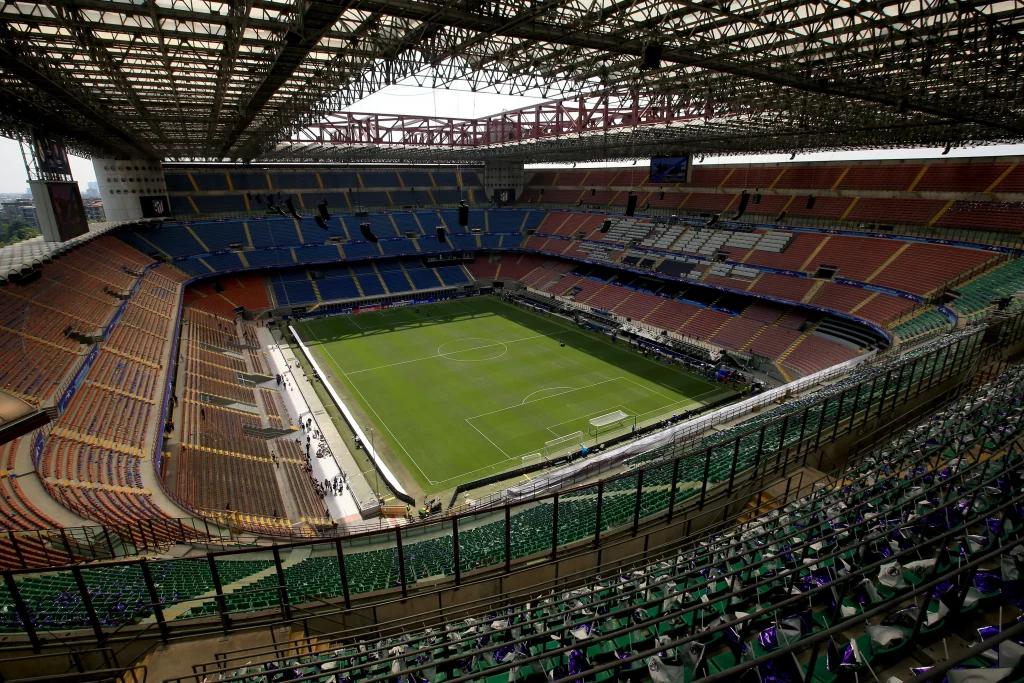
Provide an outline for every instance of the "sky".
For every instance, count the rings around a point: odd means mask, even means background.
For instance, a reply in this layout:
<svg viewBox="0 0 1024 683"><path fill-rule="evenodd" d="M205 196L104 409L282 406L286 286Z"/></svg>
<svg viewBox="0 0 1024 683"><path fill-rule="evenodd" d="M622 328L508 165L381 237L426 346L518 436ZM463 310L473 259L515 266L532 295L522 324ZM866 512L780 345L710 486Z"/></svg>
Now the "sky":
<svg viewBox="0 0 1024 683"><path fill-rule="evenodd" d="M8 138L0 137L0 194L20 194L27 192L27 175L18 142ZM87 188L87 182L96 182L96 179L91 160L69 155L73 178L79 183L80 191L84 194Z"/></svg>
<svg viewBox="0 0 1024 683"><path fill-rule="evenodd" d="M410 85L411 80L385 88L347 108L351 111L395 114L412 113L445 117L472 118L486 116L543 102L544 98L537 96L519 96L471 92L468 83L456 82L448 89L428 89ZM942 148L905 150L863 150L851 152L827 152L797 155L793 162L820 161L847 161L871 159L936 158L941 157ZM0 137L0 193L24 193L27 185L26 174L18 145L14 140ZM946 157L957 157L1012 155L1024 155L1024 145L995 145L975 148L954 148ZM715 157L708 156L702 161L695 159L695 164L732 163L784 163L790 161L789 154ZM84 194L88 182L96 180L90 160L71 156L72 173ZM630 162L611 160L577 164L581 168L625 165ZM527 168L538 168L565 165L533 164ZM638 161L637 165L647 166L646 162Z"/></svg>

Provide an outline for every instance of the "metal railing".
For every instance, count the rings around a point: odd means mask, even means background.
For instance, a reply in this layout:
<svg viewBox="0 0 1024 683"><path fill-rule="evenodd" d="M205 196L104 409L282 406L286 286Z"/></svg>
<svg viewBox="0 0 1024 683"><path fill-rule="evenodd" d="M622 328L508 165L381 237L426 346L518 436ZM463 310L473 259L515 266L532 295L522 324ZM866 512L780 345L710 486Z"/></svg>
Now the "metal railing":
<svg viewBox="0 0 1024 683"><path fill-rule="evenodd" d="M264 654L269 655L271 659L276 659L302 656L304 647L307 654L311 654L313 641L290 642L286 645L240 650L222 656L218 655L215 662L193 666L194 676L181 677L175 681L200 680L200 676L216 672L223 676L226 669L236 667L239 663ZM318 638L316 642L317 650L329 650L338 645L343 647L358 642L368 642L397 633L407 633L418 626L407 619L402 619L388 624L379 624L363 629L348 629L343 633L326 634L327 638ZM519 596L504 595L497 598L492 598L490 602L476 601L470 606L459 606L446 615L437 615L442 635L447 624L466 616L472 616L491 611L499 606L504 607L515 603ZM985 484L998 480L1002 473L995 474L989 479L985 479L992 459L982 459L977 453L974 460L958 468L956 479L966 480L968 472L973 477L981 470L976 490L981 490ZM531 587L526 592L531 595L550 595L555 588L564 595L566 591L576 586L572 581L563 583L556 579L557 585L548 583ZM663 598L650 596L647 592L653 585L649 585L633 591L637 599L647 600L647 604L642 606L630 600L630 610L660 603ZM849 577L844 577L839 583L843 584L844 591L850 586L854 585L859 578L869 576L869 572L877 568L878 562L870 566L855 569ZM711 584L721 581L729 582L730 576L744 572L753 572L757 564L744 563L740 569L734 569L725 574L713 576L709 580ZM817 537L813 537L794 544L790 552L799 553L810 544L824 539ZM660 553L656 551L649 554L644 552L642 562L648 566L658 562L661 557ZM968 452L984 438L980 437L969 443L957 443L957 449L961 452ZM734 590L720 597L725 599L735 595L740 595L745 591L756 590L757 586L746 585L739 591ZM937 490L944 486L951 490L951 483L927 482L922 480L922 486L928 485L932 490ZM935 454L942 452L940 447L931 452L916 456L922 461L931 461ZM1023 498L1018 494L1014 500L1004 504L999 509L1005 513ZM688 546L699 547L699 539L688 537L683 539ZM611 574L627 572L629 567L620 566L609 568ZM593 581L593 569L580 573L586 581ZM895 466L896 471L903 471L907 454L904 455L899 464ZM655 626L670 617L660 615L654 618ZM900 550L899 555L916 556L912 550ZM697 605L685 608L684 612L699 609L701 603L697 599ZM947 495L945 499L947 505L958 505L957 501L952 499ZM688 591L698 591L702 586L687 584ZM870 533L868 538L863 539L858 543L869 543L876 539ZM783 576L801 570L799 565L795 570L789 569L778 576ZM846 468L841 468L835 478L836 482L841 479ZM799 518L790 521L799 527L806 520ZM331 661L335 657L326 652L323 661ZM786 598L785 602L800 601L802 597ZM813 593L828 590L828 586L809 591ZM604 634L604 637L613 638L622 634L617 632L613 634ZM424 620L423 628L431 626L431 620ZM759 497L757 508L753 515L761 510L761 502ZM502 669L488 670L489 675L497 673ZM1019 438L1015 445L1019 454L1020 442ZM934 572L927 580L935 578L939 572ZM943 537L949 537L955 532L950 530ZM381 658L386 659L391 656L382 652ZM669 616L680 617L681 613L676 612ZM789 487L783 500L788 501ZM931 539L926 542L925 547L936 540ZM777 578L773 576L765 580L770 582ZM925 473L919 473L918 478L926 477ZM880 533L884 536L888 532L883 529ZM828 557L818 558L823 561L828 561ZM810 644L817 641L809 640L804 644ZM901 602L905 596L897 595ZM348 643L339 642L343 637ZM885 493L877 493L880 499ZM813 509L806 514L815 514ZM544 657L552 654L546 651ZM738 621L746 621L745 616ZM736 518L727 521L731 524ZM837 534L843 531L838 530L833 532ZM284 669L291 665L284 664ZM927 585L938 585L934 582ZM765 557L761 562L769 560ZM660 581L669 580L664 577ZM339 653L337 657L345 657ZM817 653L811 659L817 658Z"/></svg>
<svg viewBox="0 0 1024 683"><path fill-rule="evenodd" d="M71 624L88 623L100 643L111 628L118 629L152 618L163 635L195 622L193 618L166 619L162 609L179 602L198 609L189 617L215 617L226 631L235 619L274 611L289 619L292 611L285 554L302 547L301 559L314 558L327 576L318 575L316 600L339 601L351 608L354 596L388 589L407 599L413 586L426 588L447 582L457 586L480 571L509 573L522 562L555 561L570 547L601 547L605 537L638 532L641 523L704 512L712 498L724 495L726 502L755 476L784 471L786 466L859 428L896 413L905 403L994 357L1001 349L1024 339L1024 316L1018 315L994 327L978 328L871 369L867 376L836 385L829 394L798 399L794 404L696 444L675 442L657 451L647 466L604 480L518 502L388 530L298 542L280 546L208 552L205 557L157 561L142 559L47 570L8 570L3 573L11 606L3 628L22 631L35 648L42 645L41 633L74 628L52 615L55 596L78 595L70 616ZM137 573L146 598L133 610L98 610L92 601L102 596L105 570ZM163 597L152 573L183 569L178 563L192 563L194 572L210 577L205 592L213 598ZM272 587L233 590L231 577L220 578L225 569L237 575L236 561L258 558L267 572L273 571L279 579ZM539 507L548 512L532 521L534 545L513 544L512 519L520 514L537 515ZM59 593L21 592L23 583L41 581L66 585ZM376 583L365 578L383 563L397 566ZM447 564L430 565L430 553L443 560L449 553ZM264 592L277 598L257 601L246 598ZM729 465L714 476L711 462ZM479 542L497 540L486 553ZM682 477L686 471L699 473L694 479ZM46 622L35 619L35 614L49 614Z"/></svg>

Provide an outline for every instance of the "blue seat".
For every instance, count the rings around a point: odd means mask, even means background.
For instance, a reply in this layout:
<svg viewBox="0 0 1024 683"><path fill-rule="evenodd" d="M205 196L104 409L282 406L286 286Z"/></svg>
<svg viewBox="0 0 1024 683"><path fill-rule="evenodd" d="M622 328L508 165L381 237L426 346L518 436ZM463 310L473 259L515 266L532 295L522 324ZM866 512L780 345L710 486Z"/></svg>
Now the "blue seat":
<svg viewBox="0 0 1024 683"><path fill-rule="evenodd" d="M363 187L370 188L397 188L401 185L396 172L390 171L385 172L379 171L361 171L359 174L363 182Z"/></svg>
<svg viewBox="0 0 1024 683"><path fill-rule="evenodd" d="M456 266L444 266L436 269L437 274L446 286L456 286L470 283L462 269Z"/></svg>
<svg viewBox="0 0 1024 683"><path fill-rule="evenodd" d="M317 281L317 286L324 301L357 298L359 297L359 293L352 276L336 276L334 277L329 277Z"/></svg>
<svg viewBox="0 0 1024 683"><path fill-rule="evenodd" d="M389 270L387 271L381 270L381 276L390 292L395 293L409 291L411 287L409 281L401 270Z"/></svg>
<svg viewBox="0 0 1024 683"><path fill-rule="evenodd" d="M343 245L343 249L346 257L351 258L372 257L381 255L381 251L376 244L364 241L358 242L350 242Z"/></svg>
<svg viewBox="0 0 1024 683"><path fill-rule="evenodd" d="M357 275L357 278L363 291L366 296L372 296L385 294L384 288L376 274L364 274L362 275Z"/></svg>
<svg viewBox="0 0 1024 683"><path fill-rule="evenodd" d="M407 270L409 277L417 289L437 288L443 286L443 284L432 269L424 268Z"/></svg>
<svg viewBox="0 0 1024 683"><path fill-rule="evenodd" d="M269 190L266 179L266 174L262 172L252 171L232 171L230 173L232 184L236 191L240 190L249 191L265 191Z"/></svg>
<svg viewBox="0 0 1024 683"><path fill-rule="evenodd" d="M214 191L227 192L231 190L227 180L227 174L224 172L192 172L191 174L196 186L199 191Z"/></svg>
<svg viewBox="0 0 1024 683"><path fill-rule="evenodd" d="M201 222L192 224L192 228L210 251L227 250L231 244L240 243L247 246L248 242L243 221L217 221L215 222Z"/></svg>

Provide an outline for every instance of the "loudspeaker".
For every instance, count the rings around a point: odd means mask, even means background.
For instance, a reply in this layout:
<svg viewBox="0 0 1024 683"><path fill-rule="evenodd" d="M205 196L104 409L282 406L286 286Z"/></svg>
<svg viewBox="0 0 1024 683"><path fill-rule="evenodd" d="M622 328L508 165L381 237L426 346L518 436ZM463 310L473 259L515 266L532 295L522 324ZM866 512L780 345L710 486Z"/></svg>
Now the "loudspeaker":
<svg viewBox="0 0 1024 683"><path fill-rule="evenodd" d="M756 206L756 204L760 204L762 197L763 196L759 193L755 193L753 196L753 202Z"/></svg>
<svg viewBox="0 0 1024 683"><path fill-rule="evenodd" d="M658 200L664 200L665 195L664 191L660 191L658 195Z"/></svg>
<svg viewBox="0 0 1024 683"><path fill-rule="evenodd" d="M816 199L813 195L809 195L807 199L806 206L807 209L813 209L816 201Z"/></svg>
<svg viewBox="0 0 1024 683"><path fill-rule="evenodd" d="M645 47L643 54L643 60L640 66L641 70L658 69L661 65L661 61L663 53L663 46L656 44L652 44Z"/></svg>
<svg viewBox="0 0 1024 683"><path fill-rule="evenodd" d="M328 221L330 218L330 214L328 208L328 204L325 199L322 203L318 204L318 208L320 216L324 222Z"/></svg>
<svg viewBox="0 0 1024 683"><path fill-rule="evenodd" d="M737 219L744 214L747 208L750 199L750 195L744 190L741 194L739 203L738 210L734 218Z"/></svg>
<svg viewBox="0 0 1024 683"><path fill-rule="evenodd" d="M301 219L301 216L298 215L294 207L293 201L289 196L285 200L285 204L287 208L289 213L293 218L297 219Z"/></svg>
<svg viewBox="0 0 1024 683"><path fill-rule="evenodd" d="M634 216L638 200L638 196L632 193L629 195L625 215L627 216Z"/></svg>
<svg viewBox="0 0 1024 683"><path fill-rule="evenodd" d="M379 241L372 231L370 223L361 223L359 227L363 237L368 241L372 243L376 243Z"/></svg>
<svg viewBox="0 0 1024 683"><path fill-rule="evenodd" d="M611 220L605 220L602 225L600 229L601 234L602 233L607 233L609 230L611 226Z"/></svg>
<svg viewBox="0 0 1024 683"><path fill-rule="evenodd" d="M436 234L438 242L442 243L446 242L446 238L445 229L443 226L438 226L436 229Z"/></svg>
<svg viewBox="0 0 1024 683"><path fill-rule="evenodd" d="M314 219L318 227L326 231L330 229L325 220L320 214L314 215Z"/></svg>
<svg viewBox="0 0 1024 683"><path fill-rule="evenodd" d="M468 206L464 205L460 205L458 211L458 221L460 226L464 227L468 227L469 214L469 210Z"/></svg>
<svg viewBox="0 0 1024 683"><path fill-rule="evenodd" d="M596 194L596 190L595 188L591 188L590 193L591 196L595 196Z"/></svg>

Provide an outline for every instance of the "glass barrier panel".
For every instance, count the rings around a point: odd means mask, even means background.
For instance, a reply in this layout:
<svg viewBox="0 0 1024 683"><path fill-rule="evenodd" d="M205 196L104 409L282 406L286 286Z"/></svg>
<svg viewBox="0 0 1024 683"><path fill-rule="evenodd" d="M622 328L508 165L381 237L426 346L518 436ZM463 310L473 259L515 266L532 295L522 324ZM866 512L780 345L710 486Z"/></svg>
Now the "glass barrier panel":
<svg viewBox="0 0 1024 683"><path fill-rule="evenodd" d="M463 574L478 569L503 565L505 561L505 544L506 526L504 508L492 511L461 517L459 523L460 570ZM534 517L536 507L531 507L519 513L523 520L518 520L513 508L512 529L516 530L511 537L512 557L524 557L534 554L545 542L550 546L550 516L546 533L527 533L517 530L517 526L526 523Z"/></svg>
<svg viewBox="0 0 1024 683"><path fill-rule="evenodd" d="M206 616L217 613L215 603L211 612L209 606L203 607L205 600L199 597L212 595L215 586L207 557L149 562L150 573L166 620L196 616ZM196 614L191 612L192 608L197 608Z"/></svg>
<svg viewBox="0 0 1024 683"><path fill-rule="evenodd" d="M728 481L732 465L732 460L735 447L733 439L727 442L716 446L711 449L711 455L710 466L708 472L708 488L710 489L712 485Z"/></svg>
<svg viewBox="0 0 1024 683"><path fill-rule="evenodd" d="M681 458L676 486L676 499L675 504L677 508L688 499L699 496L703 474L705 457L703 453L694 453Z"/></svg>
<svg viewBox="0 0 1024 683"><path fill-rule="evenodd" d="M289 599L292 604L316 603L326 600L342 598L344 593L335 542L331 541L303 547L303 553L308 552L308 556L296 561L286 560L284 552L282 556L285 579L289 592Z"/></svg>
<svg viewBox="0 0 1024 683"><path fill-rule="evenodd" d="M9 559L6 565L12 569L23 568L19 555L24 561L25 568L34 567L44 567L67 564L68 556L59 533L33 530L29 531L16 531L3 534L12 545L17 544L17 551L12 547L9 552Z"/></svg>
<svg viewBox="0 0 1024 683"><path fill-rule="evenodd" d="M227 612L232 613L256 612L279 608L280 592L278 588L278 579L271 551L264 550L240 555L229 555L215 558L215 563L222 588ZM216 600L211 604L203 603L203 609L212 609L212 613L217 614ZM282 551L281 558L285 561L293 551ZM245 584L241 583L244 578Z"/></svg>
<svg viewBox="0 0 1024 683"><path fill-rule="evenodd" d="M673 461L669 461L660 465L649 467L644 472L640 505L640 518L642 519L662 513L667 512L672 482Z"/></svg>
<svg viewBox="0 0 1024 683"><path fill-rule="evenodd" d="M402 535L407 586L422 580L440 578L454 574L454 559L452 531L450 520L440 520L434 523L403 528Z"/></svg>
<svg viewBox="0 0 1024 683"><path fill-rule="evenodd" d="M394 532L372 534L354 539L343 539L343 552L347 577L352 595L394 588L400 586L400 577L396 538Z"/></svg>
<svg viewBox="0 0 1024 683"><path fill-rule="evenodd" d="M825 401L813 405L807 409L807 415L806 424L803 430L803 438L804 442L814 439L820 426L823 427L822 421L827 418ZM829 399L827 403L833 403Z"/></svg>
<svg viewBox="0 0 1024 683"><path fill-rule="evenodd" d="M151 601L141 568L138 563L125 565L82 567L81 573L87 588L92 605L100 625L104 628L114 628L126 624L135 623L152 614ZM80 605L81 613L85 615L85 606Z"/></svg>
<svg viewBox="0 0 1024 683"><path fill-rule="evenodd" d="M558 543L560 547L586 539L592 539L596 526L597 502L597 485L588 487L559 496L558 509ZM550 537L550 526L548 533Z"/></svg>
<svg viewBox="0 0 1024 683"><path fill-rule="evenodd" d="M760 439L760 431L740 436L740 444L737 456L737 473L744 472L750 470L758 460L757 452Z"/></svg>
<svg viewBox="0 0 1024 683"><path fill-rule="evenodd" d="M625 525L632 525L637 484L637 473L633 473L605 483L602 500L602 532Z"/></svg>
<svg viewBox="0 0 1024 683"><path fill-rule="evenodd" d="M783 422L779 420L768 425L765 430L765 435L762 450L762 460L768 460L779 451L782 441L782 434Z"/></svg>
<svg viewBox="0 0 1024 683"><path fill-rule="evenodd" d="M71 571L44 571L43 573L31 575L22 575L17 582L19 592L36 629L42 631L89 628L89 624L76 583ZM4 615L4 628L8 628L7 619L12 619L11 625L19 622L13 606ZM4 595L10 600L5 586Z"/></svg>

